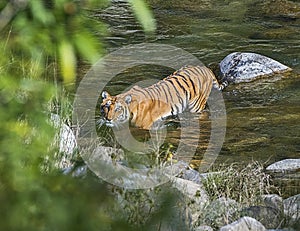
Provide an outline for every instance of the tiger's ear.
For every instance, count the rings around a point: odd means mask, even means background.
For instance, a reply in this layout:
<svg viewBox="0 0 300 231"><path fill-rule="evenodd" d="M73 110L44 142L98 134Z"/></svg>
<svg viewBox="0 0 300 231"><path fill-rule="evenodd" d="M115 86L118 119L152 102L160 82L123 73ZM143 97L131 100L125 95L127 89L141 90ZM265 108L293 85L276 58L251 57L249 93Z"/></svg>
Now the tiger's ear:
<svg viewBox="0 0 300 231"><path fill-rule="evenodd" d="M127 95L126 97L125 95L125 102L126 104L130 104L132 100L132 96L131 95Z"/></svg>
<svg viewBox="0 0 300 231"><path fill-rule="evenodd" d="M103 91L101 95L102 97L102 99L105 99L111 96L110 95L108 92L104 91Z"/></svg>

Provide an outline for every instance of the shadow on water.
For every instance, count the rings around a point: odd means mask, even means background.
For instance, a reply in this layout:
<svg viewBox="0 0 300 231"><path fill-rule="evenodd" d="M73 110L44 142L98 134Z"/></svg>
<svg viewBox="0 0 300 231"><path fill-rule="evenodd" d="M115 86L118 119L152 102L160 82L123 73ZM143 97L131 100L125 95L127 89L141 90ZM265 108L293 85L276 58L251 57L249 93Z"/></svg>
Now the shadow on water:
<svg viewBox="0 0 300 231"><path fill-rule="evenodd" d="M158 29L155 35L145 35L142 31L141 27L137 24L129 7L124 1L113 1L110 7L101 12L91 12L97 19L106 21L111 34L106 38L109 52L115 50L124 45L146 42L164 43L179 47L193 54L206 65L219 62L228 54L235 51L254 52L266 55L291 67L295 70L287 76L278 75L250 83L229 86L223 93L226 106L227 118L227 129L224 145L215 163L248 162L254 159L266 164L288 158L299 158L300 150L300 77L300 26L299 3L294 2L295 7L284 5L279 1L279 7L269 5L273 1L227 1L220 3L220 1L200 1L204 4L191 5L193 1L189 4L174 0L172 5L169 1L149 0L154 12L157 23ZM114 78L106 88L113 94L118 94L137 82L150 78L162 79L174 71L164 67L160 68L146 65L127 70ZM190 136L185 142L193 144L197 143L197 150L191 161L197 165L197 161L201 162L201 158L207 146L210 135L210 122L209 111L203 113L200 119L201 132ZM169 127L165 143L177 146L180 139L180 127L176 121ZM133 128L132 133L138 140L149 139L147 132Z"/></svg>

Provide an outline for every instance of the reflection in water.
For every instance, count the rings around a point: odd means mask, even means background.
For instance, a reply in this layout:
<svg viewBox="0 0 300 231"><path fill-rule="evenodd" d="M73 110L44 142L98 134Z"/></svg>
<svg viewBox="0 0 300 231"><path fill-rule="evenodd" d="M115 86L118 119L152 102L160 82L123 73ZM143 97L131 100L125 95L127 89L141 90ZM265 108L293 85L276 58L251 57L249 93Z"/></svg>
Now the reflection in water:
<svg viewBox="0 0 300 231"><path fill-rule="evenodd" d="M278 5L270 8L268 4L275 1L260 1L258 5L249 0L239 1L206 1L201 7L192 5L179 3L171 4L166 1L150 0L154 7L154 13L157 20L158 30L155 35L145 35L136 21L128 5L123 1L113 1L110 7L102 12L95 12L96 17L107 22L109 26L110 35L107 39L109 52L121 46L141 42L152 42L165 43L182 48L196 56L205 64L217 63L230 53L236 51L261 53L291 67L295 70L287 76L277 75L271 78L259 80L255 82L229 86L223 93L226 105L227 119L227 131L224 145L216 162L219 163L257 160L269 163L286 158L299 158L300 148L300 90L300 46L299 42L300 32L300 14L285 11L293 9L300 9L299 4L294 7ZM118 94L136 82L150 78L162 79L174 71L163 67L146 66L129 69L114 78L106 88L113 94ZM176 158L193 159L192 163L199 164L207 147L210 136L211 123L208 110L201 115L200 119L193 120L200 123L200 135L191 122L189 137L185 137L186 146L196 147L196 153L192 158L181 153ZM181 129L179 123L175 119L168 128L167 136L164 142L172 145L176 148L181 137ZM140 141L149 139L149 133L132 127L132 134ZM281 6L286 10L279 10ZM110 132L101 132L110 135Z"/></svg>
<svg viewBox="0 0 300 231"><path fill-rule="evenodd" d="M298 156L300 148L299 126L300 112L299 95L300 79L296 76L283 77L276 81L279 76L266 80L260 80L253 83L234 85L230 86L222 93L225 100L227 116L227 131L224 145L218 158L217 162L221 163L225 161L235 162L257 160L273 162L283 158L294 158ZM209 109L200 115L187 116L188 112L181 117L181 121L174 119L169 123L167 135L164 142L166 144L172 144L176 149L181 138L182 140L180 122L190 129L190 134L185 136L183 141L186 145L196 149L196 155L192 156L186 156L185 153L177 153L176 159L191 160L195 165L199 165L207 147L211 134L210 130L211 126L210 114ZM154 70L164 72L162 66L160 70L146 65L143 67L137 67L116 77L116 79L127 79L132 78L130 81L134 81L132 77L136 77L136 81L140 81L148 76L152 77L157 75ZM131 131L134 137L141 142L148 140L150 136L149 132L133 127ZM118 81L113 80L109 88L111 92L119 93L126 89L127 84L120 85ZM195 124L198 123L200 127L200 133ZM104 132L111 135L112 133Z"/></svg>

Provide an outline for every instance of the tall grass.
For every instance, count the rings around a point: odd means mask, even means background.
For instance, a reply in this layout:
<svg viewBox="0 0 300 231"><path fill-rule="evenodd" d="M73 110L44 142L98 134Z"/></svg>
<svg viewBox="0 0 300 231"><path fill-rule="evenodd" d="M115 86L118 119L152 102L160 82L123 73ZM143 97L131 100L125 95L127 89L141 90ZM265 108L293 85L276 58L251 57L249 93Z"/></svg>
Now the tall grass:
<svg viewBox="0 0 300 231"><path fill-rule="evenodd" d="M269 175L265 173L263 165L256 161L247 164L235 163L229 165L224 165L217 167L202 181L205 189L210 199L207 203L202 212L199 219L198 224L206 224L217 229L236 220L244 215L245 208L262 205L265 206L263 202L263 195L274 193L280 194L279 189L273 185L272 181Z"/></svg>
<svg viewBox="0 0 300 231"><path fill-rule="evenodd" d="M253 161L245 165L240 163L233 163L228 166L222 165L216 169L217 173L209 174L207 178L203 182L205 188L211 200L217 199L223 197L232 199L244 205L249 206L255 204L260 200L262 195L272 193L279 193L278 189L273 184L270 176L265 172L262 164L256 161Z"/></svg>

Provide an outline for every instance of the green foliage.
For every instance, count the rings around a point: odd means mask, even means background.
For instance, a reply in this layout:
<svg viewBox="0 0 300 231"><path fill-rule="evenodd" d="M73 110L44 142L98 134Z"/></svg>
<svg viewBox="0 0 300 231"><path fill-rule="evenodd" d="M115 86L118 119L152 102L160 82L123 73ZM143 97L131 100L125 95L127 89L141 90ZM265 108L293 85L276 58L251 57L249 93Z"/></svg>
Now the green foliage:
<svg viewBox="0 0 300 231"><path fill-rule="evenodd" d="M94 37L95 31L105 34L105 25L92 19L86 15L85 8L100 7L107 4L106 0L98 1L82 1L56 0L48 1L27 0L23 1L10 1L0 4L0 16L0 121L0 205L0 224L1 230L135 230L122 215L122 209L114 199L105 184L89 172L83 179L75 178L62 174L55 166L54 156L56 151L53 145L54 136L58 132L49 121L49 113L53 111L65 117L72 110L70 101L60 97L65 93L64 87L75 83L76 65L79 57L91 62L95 62L103 52L99 38ZM60 85L58 78L57 70L60 71L64 86Z"/></svg>
<svg viewBox="0 0 300 231"><path fill-rule="evenodd" d="M63 230L67 229L76 230L108 230L112 222L108 212L110 205L114 203L108 196L104 185L89 177L83 180L71 178L55 171L43 172L42 167L49 156L53 155L51 147L55 131L48 121L47 108L48 103L56 93L56 88L51 84L39 79L31 73L33 63L12 57L2 49L5 58L2 57L0 65L0 108L0 121L0 146L1 150L0 161L0 201L1 205L0 216L0 227L4 230Z"/></svg>
<svg viewBox="0 0 300 231"><path fill-rule="evenodd" d="M102 52L101 45L95 37L90 35L92 31L104 31L104 27L102 23L97 23L90 18L85 16L83 8L93 7L92 1L71 1L67 0L47 1L43 1L29 0L25 6L18 5L14 6L16 15L8 26L11 26L13 33L8 42L12 45L14 52L22 52L22 55L29 59L34 60L43 68L45 64L45 58L50 57L59 61L61 73L64 81L67 84L73 83L75 79L76 67L76 58L78 55L91 62L96 62ZM103 0L97 5L103 6L107 2Z"/></svg>

